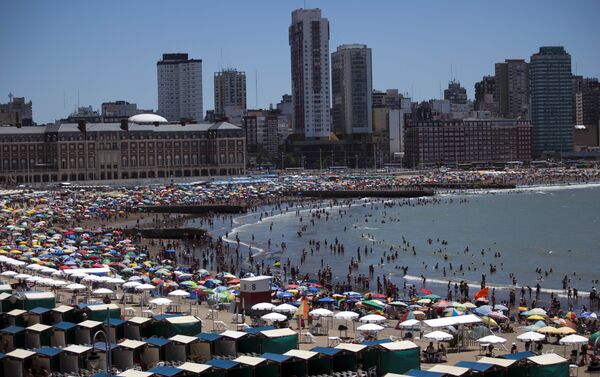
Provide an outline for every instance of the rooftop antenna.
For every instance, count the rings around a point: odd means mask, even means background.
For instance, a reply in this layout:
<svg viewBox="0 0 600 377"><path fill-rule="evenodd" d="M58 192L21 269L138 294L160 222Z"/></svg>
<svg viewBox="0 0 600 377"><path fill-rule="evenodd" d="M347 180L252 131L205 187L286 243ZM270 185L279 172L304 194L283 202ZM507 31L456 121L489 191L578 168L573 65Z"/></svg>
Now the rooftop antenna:
<svg viewBox="0 0 600 377"><path fill-rule="evenodd" d="M220 62L219 60L220 71L224 70L223 69L223 50L221 47L220 52Z"/></svg>
<svg viewBox="0 0 600 377"><path fill-rule="evenodd" d="M9 100L9 102L12 102L13 96L12 92L9 92L8 96Z"/></svg>

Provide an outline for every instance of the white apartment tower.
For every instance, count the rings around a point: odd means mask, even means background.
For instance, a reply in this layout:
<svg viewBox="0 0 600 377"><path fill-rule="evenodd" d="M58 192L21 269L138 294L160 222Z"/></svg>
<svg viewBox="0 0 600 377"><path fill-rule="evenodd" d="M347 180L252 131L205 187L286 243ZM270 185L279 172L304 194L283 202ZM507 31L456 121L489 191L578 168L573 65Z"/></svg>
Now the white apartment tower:
<svg viewBox="0 0 600 377"><path fill-rule="evenodd" d="M202 60L198 59L189 59L187 53L170 53L168 54L163 54L163 59L157 62L158 106L158 113L170 121L193 120L200 123L203 119L202 75Z"/></svg>
<svg viewBox="0 0 600 377"><path fill-rule="evenodd" d="M291 50L291 66L293 113L293 133L303 135L306 139L323 138L328 138L331 130L330 117L329 62L329 21L325 18L321 18L321 9L297 9L292 12L292 22L289 28L289 42Z"/></svg>

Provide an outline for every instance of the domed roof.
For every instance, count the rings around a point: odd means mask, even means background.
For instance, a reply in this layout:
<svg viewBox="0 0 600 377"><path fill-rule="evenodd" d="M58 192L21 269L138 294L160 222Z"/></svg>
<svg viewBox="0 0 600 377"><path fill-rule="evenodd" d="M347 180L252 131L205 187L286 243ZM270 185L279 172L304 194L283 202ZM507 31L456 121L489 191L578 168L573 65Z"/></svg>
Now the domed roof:
<svg viewBox="0 0 600 377"><path fill-rule="evenodd" d="M131 116L128 120L129 122L138 124L159 123L168 123L168 122L164 117L154 114L136 114L138 115Z"/></svg>

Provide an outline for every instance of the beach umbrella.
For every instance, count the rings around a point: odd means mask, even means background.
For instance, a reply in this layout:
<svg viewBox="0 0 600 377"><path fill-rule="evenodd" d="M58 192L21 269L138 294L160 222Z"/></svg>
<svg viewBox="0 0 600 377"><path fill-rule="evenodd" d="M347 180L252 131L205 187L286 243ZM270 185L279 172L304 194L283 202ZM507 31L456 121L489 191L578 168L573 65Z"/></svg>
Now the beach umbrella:
<svg viewBox="0 0 600 377"><path fill-rule="evenodd" d="M527 332L522 334L518 336L517 335L517 340L524 342L534 342L541 341L545 339L545 335L533 331L529 331Z"/></svg>
<svg viewBox="0 0 600 377"><path fill-rule="evenodd" d="M359 314L354 312L348 311L342 311L335 314L334 313L334 317L335 319L346 320L353 320L359 317Z"/></svg>
<svg viewBox="0 0 600 377"><path fill-rule="evenodd" d="M575 334L577 331L570 327L566 326L565 326L557 329L557 335L566 335Z"/></svg>
<svg viewBox="0 0 600 377"><path fill-rule="evenodd" d="M441 331L435 331L424 335L424 339L425 338L429 340L442 341L448 341L453 339L454 338L451 334Z"/></svg>
<svg viewBox="0 0 600 377"><path fill-rule="evenodd" d="M560 339L558 343L568 345L580 344L584 344L588 343L588 338L575 334L571 334Z"/></svg>
<svg viewBox="0 0 600 377"><path fill-rule="evenodd" d="M315 309L309 312L309 315L316 317L331 317L333 316L333 312L327 309L321 308L317 308L319 309Z"/></svg>
<svg viewBox="0 0 600 377"><path fill-rule="evenodd" d="M182 297L189 297L190 295L191 294L187 292L182 290L175 290L173 291L168 293L169 296Z"/></svg>
<svg viewBox="0 0 600 377"><path fill-rule="evenodd" d="M252 310L261 311L268 311L272 310L276 307L274 304L267 302L261 302L263 303L258 303L253 305L251 308Z"/></svg>
<svg viewBox="0 0 600 377"><path fill-rule="evenodd" d="M280 312L287 313L294 313L298 310L297 309L295 306L288 304L282 304L273 308L274 311L280 313Z"/></svg>
<svg viewBox="0 0 600 377"><path fill-rule="evenodd" d="M401 301L393 301L389 303L389 305L403 307L408 307L408 304Z"/></svg>
<svg viewBox="0 0 600 377"><path fill-rule="evenodd" d="M15 279L20 280L24 280L31 277L31 275L22 273L20 274L18 274L14 276Z"/></svg>
<svg viewBox="0 0 600 377"><path fill-rule="evenodd" d="M443 312L447 313L444 315L447 317L452 317L457 316L464 315L464 313L457 310L449 307Z"/></svg>
<svg viewBox="0 0 600 377"><path fill-rule="evenodd" d="M110 279L106 280L107 283L112 284L118 285L119 284L124 284L125 282L126 281L120 278L108 278Z"/></svg>
<svg viewBox="0 0 600 377"><path fill-rule="evenodd" d="M416 300L417 304L424 305L430 304L432 301L431 299L423 298L421 299L417 301Z"/></svg>
<svg viewBox="0 0 600 377"><path fill-rule="evenodd" d="M540 320L544 320L545 318L544 316L538 315L531 315L527 317L527 320L536 320L536 321Z"/></svg>
<svg viewBox="0 0 600 377"><path fill-rule="evenodd" d="M596 342L596 340L600 339L600 331L598 331L590 335L589 340L590 343L592 343Z"/></svg>
<svg viewBox="0 0 600 377"><path fill-rule="evenodd" d="M10 271L5 271L0 274L0 275L8 277L12 277L18 275L18 273L14 271L12 271L8 270Z"/></svg>
<svg viewBox="0 0 600 377"><path fill-rule="evenodd" d="M262 320L273 322L280 322L285 321L288 319L287 316L284 315L279 313L269 313L262 316L261 317ZM296 308L293 309L296 310Z"/></svg>
<svg viewBox="0 0 600 377"><path fill-rule="evenodd" d="M84 285L76 283L72 283L65 286L65 289L72 291L85 289L88 288Z"/></svg>
<svg viewBox="0 0 600 377"><path fill-rule="evenodd" d="M398 324L397 327L404 328L410 328L415 326L420 325L420 321L415 319L409 319Z"/></svg>
<svg viewBox="0 0 600 377"><path fill-rule="evenodd" d="M366 332L376 332L381 331L385 328L384 327L376 324L371 323L367 323L356 328L357 331Z"/></svg>
<svg viewBox="0 0 600 377"><path fill-rule="evenodd" d="M343 292L344 297L345 296L352 297L362 297L362 294L358 292L350 291L346 291L348 292Z"/></svg>
<svg viewBox="0 0 600 377"><path fill-rule="evenodd" d="M171 304L172 302L170 299L166 298L159 297L149 301L150 304L158 306L167 306Z"/></svg>
<svg viewBox="0 0 600 377"><path fill-rule="evenodd" d="M145 291L154 290L156 287L154 285L145 283L144 284L136 285L134 288L139 291Z"/></svg>
<svg viewBox="0 0 600 377"><path fill-rule="evenodd" d="M376 314L370 314L360 318L359 321L365 323L380 323L385 321L386 319L386 317Z"/></svg>
<svg viewBox="0 0 600 377"><path fill-rule="evenodd" d="M375 308L381 310L383 310L385 305L381 302L376 300L364 300L360 302L364 305L367 305Z"/></svg>
<svg viewBox="0 0 600 377"><path fill-rule="evenodd" d="M328 297L323 297L325 298L318 299L317 302L324 303L332 303L336 301L335 299Z"/></svg>
<svg viewBox="0 0 600 377"><path fill-rule="evenodd" d="M563 317L563 318L570 319L576 319L577 317L577 315L571 311L567 312Z"/></svg>
<svg viewBox="0 0 600 377"><path fill-rule="evenodd" d="M498 344L505 343L507 339L494 335L489 335L482 338L475 340L479 343L484 344Z"/></svg>
<svg viewBox="0 0 600 377"><path fill-rule="evenodd" d="M532 315L538 315L546 317L547 316L547 312L543 309L541 308L536 308L532 309L527 312L527 315L531 316Z"/></svg>
<svg viewBox="0 0 600 377"><path fill-rule="evenodd" d="M128 281L122 285L122 287L127 288L134 288L142 284L143 283L141 283L137 281Z"/></svg>
<svg viewBox="0 0 600 377"><path fill-rule="evenodd" d="M102 295L106 295L114 293L112 290L105 288L100 288L93 291L92 292L93 295L97 295L98 296Z"/></svg>
<svg viewBox="0 0 600 377"><path fill-rule="evenodd" d="M548 326L544 327L543 327L537 330L537 332L544 334L549 334L554 335L558 334L558 329L554 327Z"/></svg>
<svg viewBox="0 0 600 377"><path fill-rule="evenodd" d="M441 296L434 294L428 294L421 297L423 299L428 299L433 301L441 299Z"/></svg>
<svg viewBox="0 0 600 377"><path fill-rule="evenodd" d="M498 327L498 326L497 322L493 319L487 316L481 318L482 322L490 327Z"/></svg>
<svg viewBox="0 0 600 377"><path fill-rule="evenodd" d="M478 307L473 310L474 313L481 316L485 316L492 312L493 311L491 306L487 305L483 305L483 306Z"/></svg>
<svg viewBox="0 0 600 377"><path fill-rule="evenodd" d="M508 320L508 317L500 312L492 312L488 314L489 317L500 321Z"/></svg>
<svg viewBox="0 0 600 377"><path fill-rule="evenodd" d="M495 306L494 304L494 310L506 311L509 310L508 307L505 306L500 304L496 304Z"/></svg>

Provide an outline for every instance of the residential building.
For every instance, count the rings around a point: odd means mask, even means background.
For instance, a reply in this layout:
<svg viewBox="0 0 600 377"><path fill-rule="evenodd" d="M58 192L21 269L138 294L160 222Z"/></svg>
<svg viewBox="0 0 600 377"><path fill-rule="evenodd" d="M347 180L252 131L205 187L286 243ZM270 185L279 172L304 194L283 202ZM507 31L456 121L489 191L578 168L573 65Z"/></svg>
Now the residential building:
<svg viewBox="0 0 600 377"><path fill-rule="evenodd" d="M600 84L597 78L586 78L581 80L581 85L578 85L577 90L574 94L575 102L574 100L575 114L574 125L597 125L600 120Z"/></svg>
<svg viewBox="0 0 600 377"><path fill-rule="evenodd" d="M372 90L372 108L381 108L396 109L400 109L402 100L404 98L402 94L400 94L398 89L388 89L384 92L385 91Z"/></svg>
<svg viewBox="0 0 600 377"><path fill-rule="evenodd" d="M552 47L541 47L538 52L531 56L529 71L533 152L535 157L547 154L557 154L571 151L573 147L572 87L571 57L561 45Z"/></svg>
<svg viewBox="0 0 600 377"><path fill-rule="evenodd" d="M406 128L406 163L411 166L432 166L468 164L482 164L486 165L511 161L518 161L527 162L531 160L531 127L529 121L500 119L490 120L465 120L440 120L410 121Z"/></svg>
<svg viewBox="0 0 600 377"><path fill-rule="evenodd" d="M495 79L496 83L495 98L498 107L497 114L501 117L513 119L529 119L529 65L524 59L506 59L504 63L495 63Z"/></svg>
<svg viewBox="0 0 600 377"><path fill-rule="evenodd" d="M59 124L36 127L0 127L0 184L40 183L68 181L135 179L201 176L243 174L245 170L245 141L243 129L229 123L201 124L168 124L155 126L128 124L124 119L124 123L83 123Z"/></svg>
<svg viewBox="0 0 600 377"><path fill-rule="evenodd" d="M103 123L103 118L100 112L96 110L95 111L91 105L87 106L80 106L66 118L60 120L57 122L62 124L67 123L76 123L79 121L84 121L90 123Z"/></svg>
<svg viewBox="0 0 600 377"><path fill-rule="evenodd" d="M245 72L238 71L234 69L226 69L214 74L214 110L215 114L228 118L230 122L239 123L243 114L247 107L246 90L246 77Z"/></svg>
<svg viewBox="0 0 600 377"><path fill-rule="evenodd" d="M102 122L107 123L119 123L122 119L127 119L132 116L138 114L142 114L153 113L154 111L150 109L138 109L137 104L128 102L123 100L119 100L112 102L106 102L102 103L101 108Z"/></svg>
<svg viewBox="0 0 600 377"><path fill-rule="evenodd" d="M14 97L11 92L9 95L9 99L8 103L0 104L0 125L29 126L33 126L32 107L32 101L26 102L24 97Z"/></svg>
<svg viewBox="0 0 600 377"><path fill-rule="evenodd" d="M484 76L481 81L475 84L475 94L474 109L477 111L487 111L493 114L497 113L497 104L494 99L496 90L496 78L493 76Z"/></svg>
<svg viewBox="0 0 600 377"><path fill-rule="evenodd" d="M297 9L292 12L292 22L289 28L289 41L291 53L292 98L294 107L293 124L294 133L304 138L329 138L331 129L330 118L329 59L329 21L325 18L321 18L321 9Z"/></svg>
<svg viewBox="0 0 600 377"><path fill-rule="evenodd" d="M410 98L401 98L399 107L398 109L393 101L388 102L389 106L379 107L373 108L373 141L382 155L384 163L399 161L404 157L404 145L405 123L407 117L412 111L412 104Z"/></svg>
<svg viewBox="0 0 600 377"><path fill-rule="evenodd" d="M444 99L450 101L450 112L457 113L462 113L470 111L469 104L467 96L467 92L465 88L461 86L459 81L455 80L451 80L448 85L448 88L444 90Z"/></svg>
<svg viewBox="0 0 600 377"><path fill-rule="evenodd" d="M271 109L267 110L258 109L260 110L248 110L243 118L242 127L245 131L246 135L246 143L249 163L259 165L268 161L275 162L280 156L280 150L286 139L289 134L289 118L278 110Z"/></svg>
<svg viewBox="0 0 600 377"><path fill-rule="evenodd" d="M202 75L202 60L198 59L189 59L187 53L169 53L163 55L162 60L157 62L158 104L158 113L170 121L179 121L183 120L200 122L203 118Z"/></svg>
<svg viewBox="0 0 600 377"><path fill-rule="evenodd" d="M331 56L332 74L332 116L334 131L339 137L350 137L372 133L372 72L371 49L362 44L340 45Z"/></svg>

